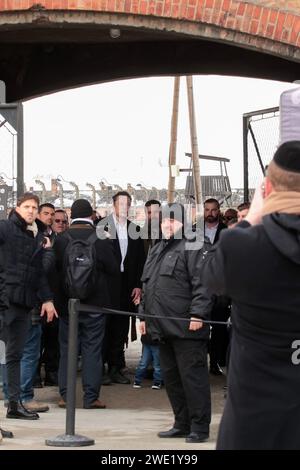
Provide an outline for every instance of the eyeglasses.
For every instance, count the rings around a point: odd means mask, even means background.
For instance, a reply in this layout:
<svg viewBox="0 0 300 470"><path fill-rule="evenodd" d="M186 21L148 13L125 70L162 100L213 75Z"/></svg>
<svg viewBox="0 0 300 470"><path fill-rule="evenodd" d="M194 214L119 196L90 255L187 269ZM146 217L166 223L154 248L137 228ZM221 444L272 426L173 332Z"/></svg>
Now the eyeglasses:
<svg viewBox="0 0 300 470"><path fill-rule="evenodd" d="M65 220L55 219L54 218L54 222L58 224L60 223L65 224L69 223Z"/></svg>

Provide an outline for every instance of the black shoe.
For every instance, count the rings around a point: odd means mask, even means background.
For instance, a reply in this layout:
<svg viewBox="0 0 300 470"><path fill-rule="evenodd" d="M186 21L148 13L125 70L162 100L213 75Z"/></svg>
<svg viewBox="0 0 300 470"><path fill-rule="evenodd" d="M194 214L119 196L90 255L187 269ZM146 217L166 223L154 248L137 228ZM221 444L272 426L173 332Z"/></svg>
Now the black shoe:
<svg viewBox="0 0 300 470"><path fill-rule="evenodd" d="M130 379L124 375L119 371L115 369L112 369L111 373L110 371L110 376L111 380L113 383L124 384L130 384Z"/></svg>
<svg viewBox="0 0 300 470"><path fill-rule="evenodd" d="M192 432L187 436L185 441L188 443L199 443L204 442L208 440L209 436L208 434L199 433L195 432Z"/></svg>
<svg viewBox="0 0 300 470"><path fill-rule="evenodd" d="M189 433L188 431L184 431L173 427L169 430L167 431L163 431L158 433L158 437L163 438L174 438L187 437Z"/></svg>
<svg viewBox="0 0 300 470"><path fill-rule="evenodd" d="M44 386L58 386L58 376L56 372L48 372L45 377L44 384Z"/></svg>
<svg viewBox="0 0 300 470"><path fill-rule="evenodd" d="M220 375L224 375L223 370L221 368L218 364L215 364L210 366L210 373L217 376L217 375L222 376Z"/></svg>
<svg viewBox="0 0 300 470"><path fill-rule="evenodd" d="M14 436L12 432L5 430L1 428L0 427L0 432L3 438L13 438Z"/></svg>
<svg viewBox="0 0 300 470"><path fill-rule="evenodd" d="M6 418L16 419L20 419L33 420L39 419L39 415L37 413L28 411L22 404L18 404L17 402L9 402L8 409L7 408Z"/></svg>

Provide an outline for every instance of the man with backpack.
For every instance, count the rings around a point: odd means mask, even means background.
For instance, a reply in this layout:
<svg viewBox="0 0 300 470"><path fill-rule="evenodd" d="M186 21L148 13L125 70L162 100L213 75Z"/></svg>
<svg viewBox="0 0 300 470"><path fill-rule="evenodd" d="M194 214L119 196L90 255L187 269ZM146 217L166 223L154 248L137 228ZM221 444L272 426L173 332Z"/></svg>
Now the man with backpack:
<svg viewBox="0 0 300 470"><path fill-rule="evenodd" d="M67 361L68 339L68 298L77 298L83 303L100 307L109 307L111 303L109 287L112 278L118 275L118 266L114 255L112 242L108 240L98 240L92 218L93 210L89 202L83 199L77 199L71 207L71 228L58 236L54 247L57 258L57 268L59 279L59 291L57 297L57 305L61 315L59 327L60 359L58 379L60 393L62 398L59 403L60 408L65 406L67 387ZM99 399L99 395L102 377L102 346L105 329L105 314L85 313L79 314L78 337L81 346L82 364L83 406L88 409L99 409L106 407Z"/></svg>

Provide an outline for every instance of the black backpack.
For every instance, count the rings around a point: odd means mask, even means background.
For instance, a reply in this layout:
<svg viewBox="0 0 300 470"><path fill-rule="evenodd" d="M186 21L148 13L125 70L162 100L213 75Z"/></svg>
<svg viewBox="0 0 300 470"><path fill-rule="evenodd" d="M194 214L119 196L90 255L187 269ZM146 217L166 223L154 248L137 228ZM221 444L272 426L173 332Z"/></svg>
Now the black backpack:
<svg viewBox="0 0 300 470"><path fill-rule="evenodd" d="M69 237L69 242L65 250L64 257L63 271L64 273L64 283L65 291L68 297L83 300L90 296L96 288L97 278L97 258L96 254L95 243L98 238L95 230L86 240L79 239L75 239L68 233L65 234Z"/></svg>

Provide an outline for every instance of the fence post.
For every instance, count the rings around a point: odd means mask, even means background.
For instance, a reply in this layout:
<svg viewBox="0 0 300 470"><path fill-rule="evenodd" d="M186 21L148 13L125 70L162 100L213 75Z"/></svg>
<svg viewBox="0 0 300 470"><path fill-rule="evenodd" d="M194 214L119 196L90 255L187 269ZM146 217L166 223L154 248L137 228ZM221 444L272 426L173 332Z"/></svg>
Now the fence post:
<svg viewBox="0 0 300 470"><path fill-rule="evenodd" d="M68 447L88 446L95 444L94 440L81 435L75 434L75 417L76 395L77 360L78 356L78 318L80 307L80 301L76 299L69 299L68 307L69 315L68 351L67 382L67 394L66 417L66 430L65 434L59 435L52 439L48 439L44 442L49 446Z"/></svg>

